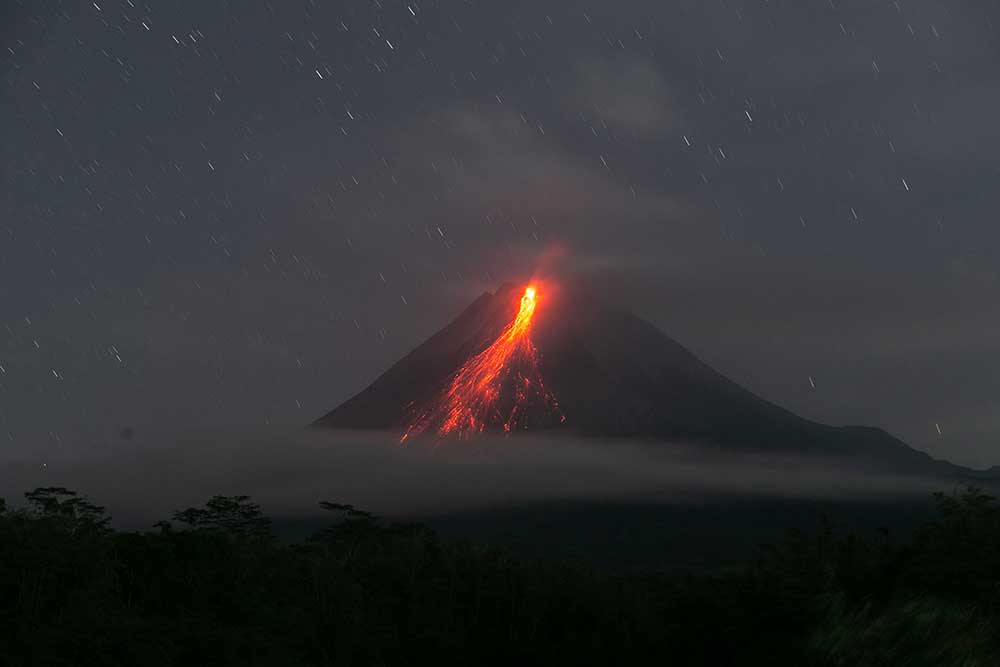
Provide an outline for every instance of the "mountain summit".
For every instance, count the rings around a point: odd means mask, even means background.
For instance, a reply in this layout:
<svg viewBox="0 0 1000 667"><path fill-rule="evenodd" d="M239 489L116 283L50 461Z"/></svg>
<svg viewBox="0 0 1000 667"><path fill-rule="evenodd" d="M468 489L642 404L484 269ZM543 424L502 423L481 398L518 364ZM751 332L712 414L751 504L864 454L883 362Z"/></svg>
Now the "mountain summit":
<svg viewBox="0 0 1000 667"><path fill-rule="evenodd" d="M855 426L834 427L807 420L757 396L718 373L657 328L635 315L598 302L582 292L545 285L506 285L473 301L457 318L394 365L367 388L315 422L316 427L393 430L404 440L415 435L466 436L480 432L545 431L591 437L686 440L719 447L838 457L909 472L957 473L964 469L934 459L911 448L881 429Z"/></svg>

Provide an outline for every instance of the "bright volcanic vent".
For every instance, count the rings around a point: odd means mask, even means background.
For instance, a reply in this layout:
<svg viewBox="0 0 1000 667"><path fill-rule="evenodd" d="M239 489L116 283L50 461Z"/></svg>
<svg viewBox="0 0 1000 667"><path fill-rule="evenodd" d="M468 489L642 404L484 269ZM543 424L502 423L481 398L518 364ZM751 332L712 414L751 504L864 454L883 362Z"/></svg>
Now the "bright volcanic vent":
<svg viewBox="0 0 1000 667"><path fill-rule="evenodd" d="M529 427L530 415L537 414L539 409L549 418L554 416L558 422L566 421L554 396L544 386L538 364L538 353L530 337L532 322L537 306L537 289L529 284L522 296L518 314L491 345L461 366L442 395L411 422L401 440L426 432L435 432L439 436L454 435L464 437L495 428L508 432Z"/></svg>

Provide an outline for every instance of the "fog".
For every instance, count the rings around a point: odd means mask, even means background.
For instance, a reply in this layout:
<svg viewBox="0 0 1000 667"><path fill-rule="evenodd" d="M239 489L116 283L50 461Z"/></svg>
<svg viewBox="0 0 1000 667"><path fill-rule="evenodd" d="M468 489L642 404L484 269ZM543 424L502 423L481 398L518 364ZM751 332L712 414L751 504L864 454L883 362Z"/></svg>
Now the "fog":
<svg viewBox="0 0 1000 667"><path fill-rule="evenodd" d="M250 494L271 517L304 518L320 514L319 500L349 503L380 515L401 519L566 501L668 503L694 503L734 496L828 499L887 499L925 495L943 487L942 480L867 472L833 460L712 450L685 443L644 443L523 437L513 438L491 437L441 444L427 441L401 447L394 436L383 434L304 431L292 433L223 434L219 433L138 435L129 440L96 441L45 453L48 459L40 462L36 453L8 450L0 454L0 496L16 507L25 491L40 486L66 486L107 507L119 526L147 526L179 509L200 504L213 495Z"/></svg>

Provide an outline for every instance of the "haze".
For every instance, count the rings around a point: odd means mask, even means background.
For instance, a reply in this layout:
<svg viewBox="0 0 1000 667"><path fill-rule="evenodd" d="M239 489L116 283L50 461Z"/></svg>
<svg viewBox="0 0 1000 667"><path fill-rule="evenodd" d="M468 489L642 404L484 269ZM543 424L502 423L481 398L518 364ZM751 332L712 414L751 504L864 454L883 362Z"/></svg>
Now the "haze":
<svg viewBox="0 0 1000 667"><path fill-rule="evenodd" d="M51 485L71 487L107 507L120 526L142 528L171 515L177 509L198 505L214 494L249 494L274 517L304 517L320 515L319 500L343 502L399 520L566 501L657 504L687 504L729 497L784 498L843 500L922 500L942 486L942 478L927 479L858 469L847 462L791 456L738 454L677 443L647 443L539 438L484 437L475 441L438 446L428 439L400 447L397 434L335 432L271 433L168 434L131 443L98 443L66 450L43 467L33 464L34 453L6 450L0 458L0 489L25 490Z"/></svg>

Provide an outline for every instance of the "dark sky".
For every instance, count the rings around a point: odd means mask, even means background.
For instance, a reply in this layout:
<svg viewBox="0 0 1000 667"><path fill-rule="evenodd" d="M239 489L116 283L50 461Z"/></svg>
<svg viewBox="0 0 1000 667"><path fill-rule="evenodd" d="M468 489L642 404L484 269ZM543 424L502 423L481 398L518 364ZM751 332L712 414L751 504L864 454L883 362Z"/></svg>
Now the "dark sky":
<svg viewBox="0 0 1000 667"><path fill-rule="evenodd" d="M1000 225L1000 34L1000 9L985 1L754 0L457 2L274 0L266 2L100 0L96 3L5 0L0 19L0 439L40 456L115 434L305 424L354 393L486 289L529 274L551 247L565 249L564 270L656 323L714 367L771 400L823 422L877 424L937 456L972 465L1000 464Z"/></svg>

